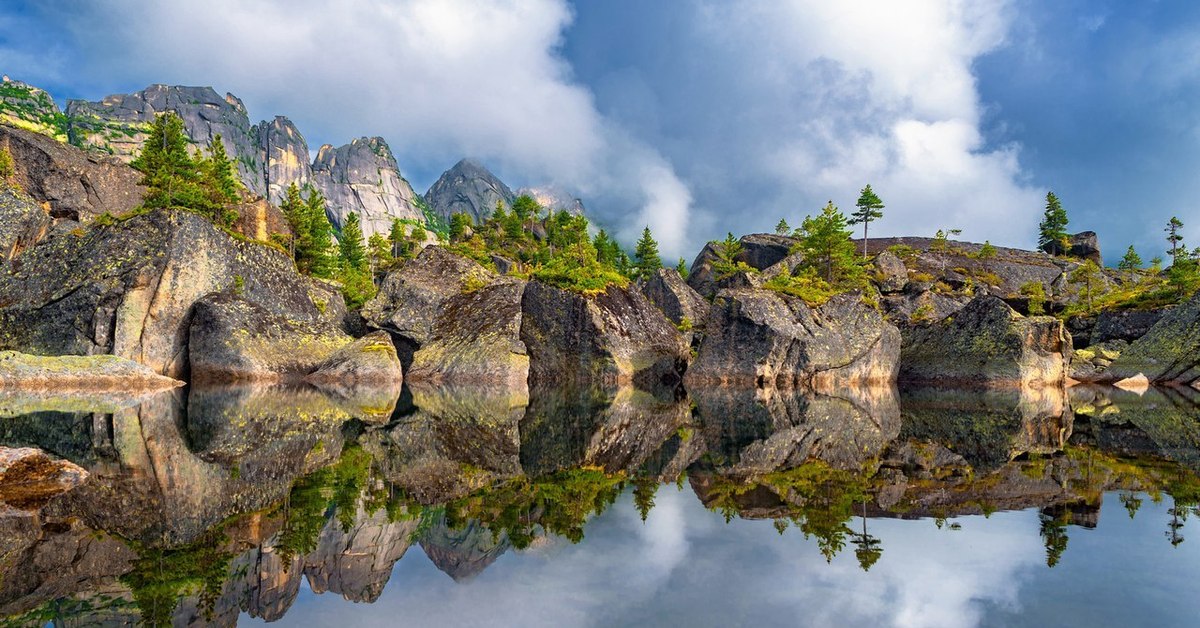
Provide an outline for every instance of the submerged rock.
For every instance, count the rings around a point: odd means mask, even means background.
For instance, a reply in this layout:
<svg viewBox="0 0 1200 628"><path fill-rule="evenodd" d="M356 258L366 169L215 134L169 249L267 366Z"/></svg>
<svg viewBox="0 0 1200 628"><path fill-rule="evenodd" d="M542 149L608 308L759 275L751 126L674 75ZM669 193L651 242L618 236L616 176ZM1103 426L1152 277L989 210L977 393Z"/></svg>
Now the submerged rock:
<svg viewBox="0 0 1200 628"><path fill-rule="evenodd" d="M136 393L174 388L184 383L158 374L148 367L129 360L109 355L75 356L59 356L53 357L29 355L10 351L0 351L0 389L45 390L69 390L88 391L117 390L130 393Z"/></svg>
<svg viewBox="0 0 1200 628"><path fill-rule="evenodd" d="M765 290L725 290L719 294L706 328L706 336L686 376L690 388L713 384L766 387L837 386L870 383L889 384L895 380L900 343L899 331L870 306L864 305L857 294L838 295L819 308L811 308L800 299Z"/></svg>
<svg viewBox="0 0 1200 628"><path fill-rule="evenodd" d="M530 387L551 384L572 384L584 386L610 386L634 383L646 387L678 382L689 356L689 349L675 326L635 288L611 286L597 296L586 296L533 281L526 287L522 301L521 339L526 345L530 359Z"/></svg>
<svg viewBox="0 0 1200 628"><path fill-rule="evenodd" d="M1189 300L1168 312L1142 336L1131 343L1106 371L1106 380L1117 381L1143 374L1151 383L1164 383L1180 385L1194 385L1200 382L1200 292Z"/></svg>
<svg viewBox="0 0 1200 628"><path fill-rule="evenodd" d="M976 298L960 311L932 325L914 328L905 335L901 352L899 378L901 382L951 386L1028 386L1061 385L1066 375L1072 350L1070 337L1061 321L1047 316L1023 317L998 298L985 296Z"/></svg>

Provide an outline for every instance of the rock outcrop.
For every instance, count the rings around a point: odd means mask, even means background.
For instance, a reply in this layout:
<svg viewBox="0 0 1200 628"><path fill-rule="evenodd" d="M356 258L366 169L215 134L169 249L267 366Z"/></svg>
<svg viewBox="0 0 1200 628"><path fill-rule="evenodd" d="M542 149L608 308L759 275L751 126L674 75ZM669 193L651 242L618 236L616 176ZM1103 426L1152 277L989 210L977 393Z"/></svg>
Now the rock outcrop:
<svg viewBox="0 0 1200 628"><path fill-rule="evenodd" d="M0 389L100 391L107 390L121 391L131 394L173 388L184 384L180 381L162 376L145 366L129 360L110 355L68 356L49 357L29 355L10 351L0 351Z"/></svg>
<svg viewBox="0 0 1200 628"><path fill-rule="evenodd" d="M689 357L689 351L683 337L671 322L635 288L609 287L599 295L588 297L534 281L529 283L524 292L522 303L521 339L526 345L530 361L530 386L565 384L588 386L609 386L634 383L648 387L678 381Z"/></svg>
<svg viewBox="0 0 1200 628"><path fill-rule="evenodd" d="M385 332L379 331L370 333L347 344L328 357L304 379L313 384L332 384L344 386L363 385L383 385L402 382L402 368L390 335Z"/></svg>
<svg viewBox="0 0 1200 628"><path fill-rule="evenodd" d="M212 292L233 291L274 315L313 325L339 325L344 306L338 291L299 275L286 254L272 247L235 240L202 217L188 212L154 211L107 224L69 231L59 230L16 258L20 265L16 272L0 274L0 348L42 355L78 355L111 354L145 364L157 373L178 378L186 374L189 362L188 343L193 304Z"/></svg>
<svg viewBox="0 0 1200 628"><path fill-rule="evenodd" d="M257 149L261 154L267 169L263 188L264 194L272 203L279 204L285 198L287 186L295 184L302 189L312 181L312 168L308 145L301 133L289 119L283 116L276 116L273 120L261 122L254 127Z"/></svg>
<svg viewBox="0 0 1200 628"><path fill-rule="evenodd" d="M142 202L145 190L140 184L142 174L111 159L86 154L73 147L34 132L0 125L0 147L6 148L13 157L14 171L12 182L37 202L46 204L48 213L53 217L86 222L104 213L115 215L123 214Z"/></svg>
<svg viewBox="0 0 1200 628"><path fill-rule="evenodd" d="M3 76L0 80L0 124L19 128L48 136L60 142L67 142L67 125L65 116L48 93L41 89Z"/></svg>
<svg viewBox="0 0 1200 628"><path fill-rule="evenodd" d="M552 185L543 186L524 187L517 190L514 196L530 196L543 208L555 212L564 211L576 215L585 215L585 208L581 199L563 188Z"/></svg>
<svg viewBox="0 0 1200 628"><path fill-rule="evenodd" d="M327 212L334 226L340 229L351 212L358 214L365 239L377 233L387 237L394 219L406 219L424 222L424 215L420 206L422 202L401 174L391 150L381 137L356 138L350 144L337 147L323 145L319 150L312 166L312 179L314 186L322 192L328 201Z"/></svg>
<svg viewBox="0 0 1200 628"><path fill-rule="evenodd" d="M508 186L478 162L472 159L463 159L442 174L424 195L425 200L433 212L447 221L453 213L463 213L471 216L475 224L479 224L491 216L498 202L510 207L516 196Z"/></svg>
<svg viewBox="0 0 1200 628"><path fill-rule="evenodd" d="M1045 316L1023 317L997 297L981 296L953 315L930 325L913 327L905 336L901 352L899 378L901 382L951 386L1057 386L1064 382L1072 350L1070 336L1060 320Z"/></svg>
<svg viewBox="0 0 1200 628"><path fill-rule="evenodd" d="M900 346L900 332L870 306L864 305L857 294L839 295L817 309L811 308L799 299L767 290L723 290L718 295L706 327L706 336L687 374L689 387L716 384L754 387L839 386L872 383L889 384L895 380Z"/></svg>
<svg viewBox="0 0 1200 628"><path fill-rule="evenodd" d="M27 196L10 187L0 184L0 268L22 251L32 246L43 237L51 224L51 219L47 213Z"/></svg>
<svg viewBox="0 0 1200 628"><path fill-rule="evenodd" d="M707 319L711 304L687 284L675 269L659 269L654 275L640 285L643 294L675 324L680 325L686 320L692 326L702 327Z"/></svg>
<svg viewBox="0 0 1200 628"><path fill-rule="evenodd" d="M1200 293L1185 303L1176 307L1168 312L1142 336L1131 343L1105 372L1105 380L1116 381L1143 375L1151 382L1181 385L1196 385L1200 380Z"/></svg>
<svg viewBox="0 0 1200 628"><path fill-rule="evenodd" d="M792 238L770 234L749 234L739 239L742 251L735 257L734 262L743 262L753 269L763 271L785 260L789 255L790 247L796 242ZM687 281L688 285L705 298L711 298L722 288L748 287L744 285L731 285L727 282L721 282L714 265L718 259L717 243L709 242L696 257L689 270Z"/></svg>

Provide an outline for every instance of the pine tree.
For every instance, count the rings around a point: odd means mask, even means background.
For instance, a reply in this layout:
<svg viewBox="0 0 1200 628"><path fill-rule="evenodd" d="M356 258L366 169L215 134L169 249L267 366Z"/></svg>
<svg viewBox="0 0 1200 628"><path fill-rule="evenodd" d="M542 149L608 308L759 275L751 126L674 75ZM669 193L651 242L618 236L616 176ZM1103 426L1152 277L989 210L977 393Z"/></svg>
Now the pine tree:
<svg viewBox="0 0 1200 628"><path fill-rule="evenodd" d="M855 248L845 217L831 201L815 216L809 216L804 219L801 229L802 236L799 248L803 255L803 266L815 269L820 276L831 285L852 278L856 279L861 270L856 261Z"/></svg>
<svg viewBox="0 0 1200 628"><path fill-rule="evenodd" d="M1168 233L1167 240L1171 246L1170 252L1173 263L1178 262L1186 251L1186 247L1183 244L1183 236L1179 233L1184 225L1178 218L1173 216L1169 221L1167 227L1163 230Z"/></svg>
<svg viewBox="0 0 1200 628"><path fill-rule="evenodd" d="M305 203L305 219L308 229L306 256L309 261L309 268L313 276L324 278L332 278L336 267L336 261L331 251L333 243L333 229L326 212L326 200L322 193L311 186L307 186L308 193Z"/></svg>
<svg viewBox="0 0 1200 628"><path fill-rule="evenodd" d="M148 208L182 207L201 211L211 216L212 205L201 186L201 171L195 160L189 153L182 120L173 111L158 115L152 126L150 136L143 146L141 153L129 164L144 175L142 182L149 190L142 204Z"/></svg>
<svg viewBox="0 0 1200 628"><path fill-rule="evenodd" d="M301 263L300 251L309 249L310 229L305 205L298 187L293 181L286 189L281 208L291 228L293 234L290 244L290 251L299 268L303 271L307 271L307 261Z"/></svg>
<svg viewBox="0 0 1200 628"><path fill-rule="evenodd" d="M976 258L985 260L995 257L996 253L996 248L986 239L984 243L976 254Z"/></svg>
<svg viewBox="0 0 1200 628"><path fill-rule="evenodd" d="M689 274L689 270L684 258L680 257L676 266L676 270L680 276L682 278L686 280Z"/></svg>
<svg viewBox="0 0 1200 628"><path fill-rule="evenodd" d="M743 250L743 246L739 239L735 238L731 232L727 232L727 236L723 241L713 242L717 259L713 265L718 279L730 276L741 270L740 264L745 264L736 260Z"/></svg>
<svg viewBox="0 0 1200 628"><path fill-rule="evenodd" d="M217 134L208 146L209 156L204 163L205 182L210 191L210 196L215 203L232 203L238 200L240 186L233 163L228 156L221 135Z"/></svg>
<svg viewBox="0 0 1200 628"><path fill-rule="evenodd" d="M373 274L378 273L390 263L393 259L389 241L380 234L376 233L371 235L368 241L368 252L371 270Z"/></svg>
<svg viewBox="0 0 1200 628"><path fill-rule="evenodd" d="M785 236L791 234L791 228L785 219L781 218L775 227L775 233L778 235Z"/></svg>
<svg viewBox="0 0 1200 628"><path fill-rule="evenodd" d="M884 205L882 201L872 190L869 184L864 187L856 204L859 210L851 214L851 218L848 222L849 225L862 224L864 229L863 242L863 259L867 259L867 246L868 228L871 221L882 218Z"/></svg>
<svg viewBox="0 0 1200 628"><path fill-rule="evenodd" d="M1117 266L1119 270L1130 272L1138 270L1142 267L1143 263L1140 257L1136 251L1133 245L1130 245L1125 254Z"/></svg>
<svg viewBox="0 0 1200 628"><path fill-rule="evenodd" d="M393 219L390 229L388 239L391 244L393 258L407 258L409 249L408 242L405 236L405 232L403 224L400 219Z"/></svg>
<svg viewBox="0 0 1200 628"><path fill-rule="evenodd" d="M9 183L15 172L14 161L11 153L7 145L0 148L0 184L5 184Z"/></svg>
<svg viewBox="0 0 1200 628"><path fill-rule="evenodd" d="M455 212L450 216L449 233L449 237L452 242L456 242L463 238L467 231L473 227L473 222L470 215L462 212Z"/></svg>
<svg viewBox="0 0 1200 628"><path fill-rule="evenodd" d="M643 233L636 245L634 254L636 275L643 279L648 279L663 265L658 250L658 244L654 239L648 226L644 228Z"/></svg>
<svg viewBox="0 0 1200 628"><path fill-rule="evenodd" d="M339 256L344 270L357 271L367 271L367 262L366 253L363 241L363 235L358 214L351 212L347 217L342 229L339 241Z"/></svg>
<svg viewBox="0 0 1200 628"><path fill-rule="evenodd" d="M1080 284L1080 297L1086 302L1086 312L1091 313L1094 309L1094 302L1095 298L1104 294L1106 290L1102 271L1093 261L1087 260L1072 272L1068 279L1071 284Z"/></svg>
<svg viewBox="0 0 1200 628"><path fill-rule="evenodd" d="M1068 234L1065 230L1069 222L1067 214L1056 195L1052 191L1047 193L1045 210L1043 218L1039 226L1039 248L1053 255L1060 255L1066 253Z"/></svg>

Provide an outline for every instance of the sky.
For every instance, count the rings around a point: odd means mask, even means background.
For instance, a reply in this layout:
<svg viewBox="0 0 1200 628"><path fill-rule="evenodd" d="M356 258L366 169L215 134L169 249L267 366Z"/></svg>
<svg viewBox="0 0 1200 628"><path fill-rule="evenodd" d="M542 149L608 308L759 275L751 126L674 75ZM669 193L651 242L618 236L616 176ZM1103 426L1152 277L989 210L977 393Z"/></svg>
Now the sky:
<svg viewBox="0 0 1200 628"><path fill-rule="evenodd" d="M668 258L693 257L704 242L734 232L770 231L781 217L795 226L830 200L848 213L868 182L887 205L872 235L931 235L940 228L958 228L966 240L1032 248L1047 191L1055 191L1071 216L1070 230L1096 230L1110 265L1133 243L1146 261L1167 249L1162 228L1173 214L1183 220L1188 244L1200 243L1200 4L1186 0L1123 2L1115 0L936 0L640 1L496 0L292 0L177 2L54 0L8 0L0 6L0 72L48 90L59 102L136 91L152 83L207 85L242 98L254 121L284 114L295 122L312 148L377 134L388 140L408 180L421 192L462 156L476 157L514 187L551 183L579 194L594 220L631 243L647 224Z"/></svg>

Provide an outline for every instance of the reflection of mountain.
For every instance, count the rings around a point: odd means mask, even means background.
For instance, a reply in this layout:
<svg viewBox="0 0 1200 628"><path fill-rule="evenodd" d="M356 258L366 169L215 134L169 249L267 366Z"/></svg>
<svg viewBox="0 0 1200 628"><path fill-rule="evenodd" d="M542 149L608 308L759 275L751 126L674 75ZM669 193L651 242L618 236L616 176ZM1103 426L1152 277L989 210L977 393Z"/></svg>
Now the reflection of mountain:
<svg viewBox="0 0 1200 628"><path fill-rule="evenodd" d="M416 520L389 522L386 511L381 510L369 516L360 509L350 527L344 528L336 518L332 518L321 533L316 550L304 558L304 572L314 593L333 592L352 602L372 602L378 599L391 574L394 564L405 554L411 543L410 538L417 526Z"/></svg>
<svg viewBox="0 0 1200 628"><path fill-rule="evenodd" d="M468 582L481 573L511 547L505 534L501 533L497 536L477 521L469 521L460 529L453 529L448 526L444 516L440 516L420 539L420 544L425 553L437 568L448 575L457 582Z"/></svg>

